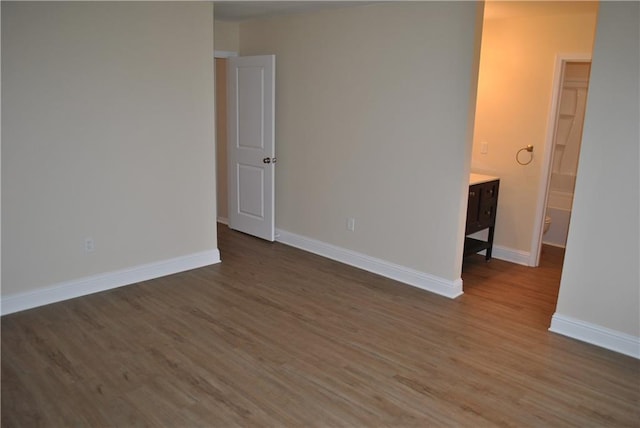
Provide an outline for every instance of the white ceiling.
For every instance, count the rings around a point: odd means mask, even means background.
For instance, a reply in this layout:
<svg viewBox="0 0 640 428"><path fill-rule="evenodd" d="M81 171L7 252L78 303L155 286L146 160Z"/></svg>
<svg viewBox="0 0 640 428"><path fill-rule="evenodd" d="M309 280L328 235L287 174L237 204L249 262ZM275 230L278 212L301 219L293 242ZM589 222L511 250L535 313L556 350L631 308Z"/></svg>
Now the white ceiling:
<svg viewBox="0 0 640 428"><path fill-rule="evenodd" d="M281 15L307 12L330 8L348 7L365 5L373 3L384 3L389 1L350 1L336 0L314 1L261 1L223 0L214 2L215 20L236 22ZM523 16L573 13L590 12L597 6L597 1L589 0L572 0L550 1L539 0L529 1L504 1L488 0L485 4L485 19L517 18Z"/></svg>
<svg viewBox="0 0 640 428"><path fill-rule="evenodd" d="M347 7L377 3L374 1L348 1L335 0L331 1L214 1L214 14L216 20L235 22L280 15L300 13L330 8Z"/></svg>

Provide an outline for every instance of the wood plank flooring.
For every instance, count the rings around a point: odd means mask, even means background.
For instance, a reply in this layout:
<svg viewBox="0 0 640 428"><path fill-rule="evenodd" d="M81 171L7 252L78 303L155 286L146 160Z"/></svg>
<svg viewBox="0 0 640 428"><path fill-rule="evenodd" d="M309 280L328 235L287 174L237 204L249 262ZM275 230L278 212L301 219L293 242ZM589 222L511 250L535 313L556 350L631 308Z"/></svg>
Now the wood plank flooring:
<svg viewBox="0 0 640 428"><path fill-rule="evenodd" d="M542 267L533 269L494 260L486 264L480 255L466 259L463 273L465 294L454 301L276 243L270 244L219 226L219 242L224 263L2 317L2 427L135 426L202 427L258 426L273 427L322 427L525 426L639 427L640 361L547 332L555 304L562 255L557 249L545 247Z"/></svg>

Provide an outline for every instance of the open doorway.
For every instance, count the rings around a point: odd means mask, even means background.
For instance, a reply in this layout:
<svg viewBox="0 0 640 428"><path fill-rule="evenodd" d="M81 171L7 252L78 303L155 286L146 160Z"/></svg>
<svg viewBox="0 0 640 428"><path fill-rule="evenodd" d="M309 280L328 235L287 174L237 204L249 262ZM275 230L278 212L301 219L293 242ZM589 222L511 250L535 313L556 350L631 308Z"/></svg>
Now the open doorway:
<svg viewBox="0 0 640 428"><path fill-rule="evenodd" d="M486 293L489 289L484 285L475 285L478 281L491 282L498 290L494 296L521 308L545 307L543 316L545 328L549 326L555 308L564 258L564 245L546 246L540 258L548 187L554 158L556 171L564 171L577 164L580 145L582 124L572 122L584 113L584 103L577 103L577 90L564 102L561 126L554 125L560 102L555 93L561 94L562 79L557 77L557 58L575 62L589 63L594 40L597 17L597 3L587 2L485 2L471 168L470 172L500 178L500 190L498 198L493 246L493 261L486 264L481 256L472 256L465 260L463 275L465 293ZM552 144L556 129L562 134L571 133L571 146L564 142L555 154ZM566 73L570 85L577 85L574 73L585 72L579 67ZM544 296L544 305L526 299L533 295ZM586 101L586 84L578 97ZM507 285L507 274L519 280ZM515 293L514 286L527 290L520 294ZM571 176L564 185L573 185L575 179ZM533 149L530 156L524 151L530 145ZM563 220L556 214L558 227ZM517 153L523 153L518 162ZM562 63L561 75L566 64ZM580 52L571 55L565 52Z"/></svg>
<svg viewBox="0 0 640 428"><path fill-rule="evenodd" d="M275 55L242 56L230 55L220 58L218 53L214 51L215 63L216 100L216 148L218 221L225 223L231 228L272 242L275 237Z"/></svg>
<svg viewBox="0 0 640 428"><path fill-rule="evenodd" d="M577 174L588 91L591 63L589 59L577 60L559 58L557 68L558 84L554 85L554 106L552 130L554 130L552 139L548 143L550 147L548 159L546 159L546 202L544 206L544 221L541 240L542 244L565 248L573 202L573 193ZM541 244L538 253L543 248Z"/></svg>

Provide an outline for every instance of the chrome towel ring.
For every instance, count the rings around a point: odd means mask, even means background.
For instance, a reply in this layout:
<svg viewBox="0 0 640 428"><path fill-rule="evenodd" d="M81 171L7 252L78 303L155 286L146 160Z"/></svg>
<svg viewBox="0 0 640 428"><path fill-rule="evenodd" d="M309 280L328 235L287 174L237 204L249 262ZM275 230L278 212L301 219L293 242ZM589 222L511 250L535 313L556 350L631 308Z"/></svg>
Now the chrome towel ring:
<svg viewBox="0 0 640 428"><path fill-rule="evenodd" d="M534 146L532 145L527 145L527 146L520 149L516 154L516 161L521 165L527 165L531 163L533 159L533 152ZM519 158L521 152L523 152L524 151L525 151L530 153L530 157L528 161L522 162Z"/></svg>

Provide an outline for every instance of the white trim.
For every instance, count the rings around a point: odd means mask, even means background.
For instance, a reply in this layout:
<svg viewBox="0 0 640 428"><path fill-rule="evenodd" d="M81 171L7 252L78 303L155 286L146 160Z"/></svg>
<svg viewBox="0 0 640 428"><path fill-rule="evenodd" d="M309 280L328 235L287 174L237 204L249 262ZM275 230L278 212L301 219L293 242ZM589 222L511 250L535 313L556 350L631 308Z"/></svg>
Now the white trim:
<svg viewBox="0 0 640 428"><path fill-rule="evenodd" d="M275 241L294 247L380 275L428 291L450 298L454 298L463 294L461 278L451 281L409 268L353 251L279 229L276 229L277 236Z"/></svg>
<svg viewBox="0 0 640 428"><path fill-rule="evenodd" d="M544 246L545 245L554 247L559 248L565 249L566 247L565 245L561 245L556 243L548 242L543 241Z"/></svg>
<svg viewBox="0 0 640 428"><path fill-rule="evenodd" d="M556 312L553 316L549 331L569 337L620 353L639 359L640 359L640 338L624 333L593 324L560 314Z"/></svg>
<svg viewBox="0 0 640 428"><path fill-rule="evenodd" d="M492 252L492 257L501 260L514 263L521 265L528 266L533 266L530 253L525 251L517 250L510 248L498 245L494 245Z"/></svg>
<svg viewBox="0 0 640 428"><path fill-rule="evenodd" d="M91 276L75 280L67 281L33 291L2 297L1 302L1 313L4 315L98 292L136 283L197 268L215 264L220 262L220 254L217 248L209 251L201 252L162 261L150 263L116 271Z"/></svg>
<svg viewBox="0 0 640 428"><path fill-rule="evenodd" d="M530 266L538 266L539 264L542 245L542 237L544 228L545 212L549 189L554 147L554 139L558 113L558 103L562 82L564 66L565 62L578 61L592 61L591 54L587 53L582 53L578 54L557 54L554 71L552 92L547 124L547 130L543 152L543 160L537 199L536 206L536 212L530 252L531 256L531 261Z"/></svg>
<svg viewBox="0 0 640 428"><path fill-rule="evenodd" d="M239 53L231 51L214 50L214 58L224 58L237 57Z"/></svg>
<svg viewBox="0 0 640 428"><path fill-rule="evenodd" d="M228 218L224 217L217 217L217 222L228 226Z"/></svg>
<svg viewBox="0 0 640 428"><path fill-rule="evenodd" d="M492 258L517 264L525 266L531 266L531 260L530 253L523 251L497 245L494 245L492 251ZM482 255L486 255L486 250L483 250L476 253Z"/></svg>

